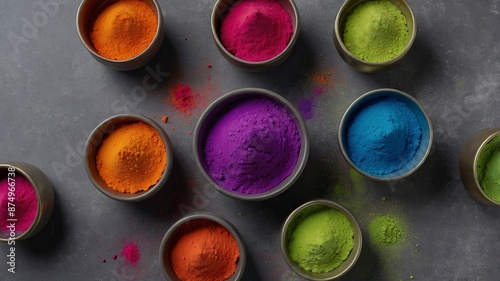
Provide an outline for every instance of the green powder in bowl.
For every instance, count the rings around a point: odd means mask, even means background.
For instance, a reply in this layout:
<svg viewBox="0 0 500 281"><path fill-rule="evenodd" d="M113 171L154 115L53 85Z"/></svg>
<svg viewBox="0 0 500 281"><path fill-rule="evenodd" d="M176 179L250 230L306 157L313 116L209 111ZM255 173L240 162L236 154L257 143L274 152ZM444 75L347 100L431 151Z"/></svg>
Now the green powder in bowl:
<svg viewBox="0 0 500 281"><path fill-rule="evenodd" d="M346 18L344 26L343 41L346 47L353 55L362 60L375 63L388 61L394 59L404 51L409 42L409 31L406 19L401 10L388 0L373 0L360 3L353 8Z"/></svg>
<svg viewBox="0 0 500 281"><path fill-rule="evenodd" d="M482 149L479 155L476 168L477 170L478 181L486 196L488 196L492 201L500 202L500 136L497 136L487 143Z"/></svg>
<svg viewBox="0 0 500 281"><path fill-rule="evenodd" d="M289 254L292 260L299 264L303 269L316 273L324 273L329 272L337 268L346 260L353 249L354 243L354 231L349 221L345 215L339 211L334 209L328 208L313 213L304 218L296 227L292 232L288 246Z"/></svg>

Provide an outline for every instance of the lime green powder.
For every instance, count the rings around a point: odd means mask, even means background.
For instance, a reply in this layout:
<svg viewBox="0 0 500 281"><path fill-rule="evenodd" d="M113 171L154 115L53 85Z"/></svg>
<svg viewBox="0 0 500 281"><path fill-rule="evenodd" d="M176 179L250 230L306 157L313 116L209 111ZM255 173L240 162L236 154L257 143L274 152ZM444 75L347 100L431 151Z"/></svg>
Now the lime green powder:
<svg viewBox="0 0 500 281"><path fill-rule="evenodd" d="M496 137L486 144L479 155L477 167L478 179L481 187L486 195L491 199L497 202L500 202L500 137Z"/></svg>
<svg viewBox="0 0 500 281"><path fill-rule="evenodd" d="M374 244L379 245L393 245L403 240L404 236L405 227L403 222L399 219L391 215L381 215L374 218L371 222L369 226L369 232L371 240Z"/></svg>
<svg viewBox="0 0 500 281"><path fill-rule="evenodd" d="M354 245L354 241L353 237L354 233L352 226L344 214L334 209L325 209L309 215L302 220L293 231L289 243L289 253L292 260L296 262L303 268L314 273L322 273L329 272L341 265L343 261L347 259L352 250Z"/></svg>
<svg viewBox="0 0 500 281"><path fill-rule="evenodd" d="M348 14L345 23L343 38L344 43L347 49L355 56L360 59L370 62L382 62L390 60L398 56L405 48L409 40L409 32L406 19L398 7L387 0L374 0L360 3Z"/></svg>

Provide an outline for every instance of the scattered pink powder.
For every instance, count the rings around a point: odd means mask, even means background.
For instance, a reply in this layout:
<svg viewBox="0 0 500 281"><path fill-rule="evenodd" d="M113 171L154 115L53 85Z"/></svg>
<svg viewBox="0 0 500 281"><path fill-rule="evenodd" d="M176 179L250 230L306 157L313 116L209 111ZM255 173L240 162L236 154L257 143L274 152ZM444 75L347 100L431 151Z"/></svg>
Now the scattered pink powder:
<svg viewBox="0 0 500 281"><path fill-rule="evenodd" d="M9 197L9 182L8 178L0 179L0 230L8 230L9 225L14 222L7 221L7 219L16 218L15 227L16 232L23 232L29 229L36 217L38 210L38 200L34 189L29 180L18 173L15 173L16 177L12 177L10 183L14 183L14 196ZM8 203L13 203L15 206L14 218L9 215L11 214L8 210ZM13 202L8 198L14 198Z"/></svg>
<svg viewBox="0 0 500 281"><path fill-rule="evenodd" d="M228 51L237 57L244 60L252 62L258 62L270 59L281 53L287 46L293 33L293 26L290 15L281 5L277 0L240 0L230 9L222 20L220 34L221 42Z"/></svg>
<svg viewBox="0 0 500 281"><path fill-rule="evenodd" d="M133 266L136 266L140 258L140 253L138 247L135 243L131 242L128 242L124 247L121 253L121 256L125 258L127 262L128 263Z"/></svg>
<svg viewBox="0 0 500 281"><path fill-rule="evenodd" d="M189 114L192 109L196 107L195 100L195 96L193 93L192 89L189 85L181 84L177 84L170 90L171 98L174 108L183 113L187 113Z"/></svg>

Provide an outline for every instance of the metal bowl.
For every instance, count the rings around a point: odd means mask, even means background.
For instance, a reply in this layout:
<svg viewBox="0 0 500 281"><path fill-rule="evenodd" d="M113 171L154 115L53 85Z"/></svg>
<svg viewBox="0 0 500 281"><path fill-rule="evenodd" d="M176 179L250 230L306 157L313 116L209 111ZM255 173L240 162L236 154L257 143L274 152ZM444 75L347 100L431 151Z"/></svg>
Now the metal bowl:
<svg viewBox="0 0 500 281"><path fill-rule="evenodd" d="M500 128L489 128L480 131L471 136L470 138L463 147L460 155L459 166L461 180L471 196L478 201L485 204L493 206L500 206L500 202L490 199L484 191L479 182L478 165L484 165L484 163L480 163L480 157L483 150L489 142L497 138L500 138Z"/></svg>
<svg viewBox="0 0 500 281"><path fill-rule="evenodd" d="M357 99L348 107L341 120L338 132L338 141L341 152L348 164L360 173L373 180L386 181L393 181L401 179L410 175L416 171L424 162L431 150L433 139L433 131L431 121L418 101L409 95L401 91L393 89L382 88L368 92ZM376 99L382 98L395 98L402 102L414 112L418 119L422 128L422 136L420 145L412 159L398 170L388 174L382 175L372 174L363 170L353 163L346 148L346 133L348 125L352 117L358 110L368 103Z"/></svg>
<svg viewBox="0 0 500 281"><path fill-rule="evenodd" d="M276 67L285 61L292 52L299 35L300 19L298 10L293 0L278 0L278 1L290 15L294 30L288 46L278 55L268 60L259 62L251 62L239 58L230 53L223 45L219 38L219 32L221 24L225 14L238 0L218 0L215 4L212 12L211 23L212 34L217 47L221 54L231 63L249 72L261 72L269 70Z"/></svg>
<svg viewBox="0 0 500 281"><path fill-rule="evenodd" d="M46 225L49 221L51 219L54 207L55 199L53 188L51 183L44 173L36 167L30 164L22 162L9 162L7 163L0 164L0 178L4 178L9 176L9 173L13 173L13 179L17 175L21 175L29 180L35 191L37 198L38 208L36 216L33 223L27 230L12 237L10 232L8 233L1 232L0 237L0 242L7 242L11 240L23 240L33 236L40 232ZM12 172L8 169L13 168L16 170Z"/></svg>
<svg viewBox="0 0 500 281"><path fill-rule="evenodd" d="M123 114L111 117L105 120L94 129L87 140L85 151L85 167L88 175L94 186L105 195L113 199L123 201L134 202L144 200L152 196L160 190L165 184L171 173L173 165L173 152L171 142L168 136L162 128L154 121L144 116L131 114ZM134 193L126 193L117 191L108 186L101 177L96 166L96 155L104 139L114 130L122 124L142 122L151 126L158 132L162 139L166 149L167 160L165 169L157 184L153 185L147 190Z"/></svg>
<svg viewBox="0 0 500 281"><path fill-rule="evenodd" d="M243 276L246 264L246 250L241 236L235 227L228 221L215 215L208 213L198 213L183 218L178 221L167 231L162 240L159 251L159 256L160 266L163 274L168 280L175 281L181 281L174 272L170 258L171 253L177 242L179 237L185 232L204 224L208 222L214 222L219 224L226 228L230 232L237 242L240 254L235 273L226 281L234 281L241 280Z"/></svg>
<svg viewBox="0 0 500 281"><path fill-rule="evenodd" d="M362 233L358 223L354 217L346 208L339 204L329 200L318 199L306 203L297 208L288 216L283 225L281 231L281 252L286 262L293 271L300 276L309 280L320 281L333 280L339 278L349 271L354 266L360 255L362 247ZM317 274L304 269L289 256L288 248L290 237L299 223L309 215L318 211L322 210L331 208L339 211L344 214L350 223L354 233L354 246L348 258L338 267L330 272Z"/></svg>
<svg viewBox="0 0 500 281"><path fill-rule="evenodd" d="M266 200L274 197L280 194L289 188L298 179L306 164L309 153L309 137L306 125L299 112L295 109L291 103L281 96L273 92L264 89L256 88L244 88L227 93L216 100L208 106L201 116L195 128L193 140L193 147L196 163L203 176L210 184L213 188L226 195L238 199L252 201ZM301 140L301 146L297 162L291 174L282 182L273 188L265 192L258 194L241 194L229 191L217 184L207 172L206 164L203 154L203 146L207 132L214 118L218 117L218 114L226 111L229 105L243 99L262 96L271 100L281 106L285 107L296 124Z"/></svg>
<svg viewBox="0 0 500 281"><path fill-rule="evenodd" d="M164 37L163 17L160 6L157 0L143 0L153 11L155 13L158 20L158 25L155 37L148 47L140 54L132 58L125 60L115 60L109 59L98 54L93 45L90 39L90 32L93 21L97 11L110 4L116 2L115 0L109 0L105 1L101 0L83 0L80 5L77 12L76 22L77 32L82 43L89 52L97 61L110 68L123 71L137 69L145 65L154 57L161 47Z"/></svg>
<svg viewBox="0 0 500 281"><path fill-rule="evenodd" d="M401 62L412 46L416 37L417 29L416 21L410 5L404 0L388 0L400 9L402 13L406 18L409 31L409 40L404 50L396 57L388 61L382 62L368 62L360 59L353 55L346 47L343 42L343 34L346 17L357 4L371 0L347 0L341 7L336 17L333 34L334 43L337 50L342 59L348 64L354 68L362 72L371 73L378 72L392 68Z"/></svg>

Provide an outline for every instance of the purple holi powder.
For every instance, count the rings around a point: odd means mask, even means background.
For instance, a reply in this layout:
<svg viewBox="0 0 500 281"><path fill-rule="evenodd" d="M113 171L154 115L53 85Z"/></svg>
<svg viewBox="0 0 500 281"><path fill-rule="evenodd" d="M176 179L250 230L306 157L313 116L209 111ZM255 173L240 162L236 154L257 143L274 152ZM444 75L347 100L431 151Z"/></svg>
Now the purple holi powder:
<svg viewBox="0 0 500 281"><path fill-rule="evenodd" d="M275 187L288 177L296 165L301 145L301 139L297 127L287 109L266 98L248 98L239 101L228 108L226 112L218 117L212 125L205 138L203 150L208 173L217 184L227 190L242 194L257 194L265 192Z"/></svg>
<svg viewBox="0 0 500 281"><path fill-rule="evenodd" d="M297 108L305 120L309 120L313 118L314 116L314 101L311 97L310 99L304 98L302 98L298 101Z"/></svg>

